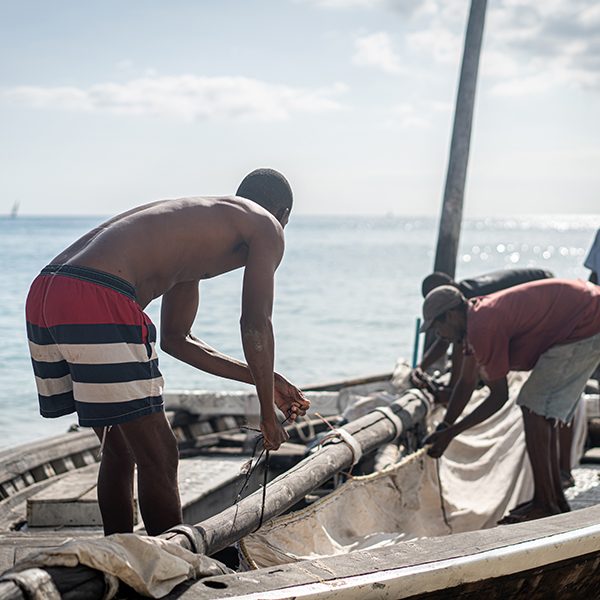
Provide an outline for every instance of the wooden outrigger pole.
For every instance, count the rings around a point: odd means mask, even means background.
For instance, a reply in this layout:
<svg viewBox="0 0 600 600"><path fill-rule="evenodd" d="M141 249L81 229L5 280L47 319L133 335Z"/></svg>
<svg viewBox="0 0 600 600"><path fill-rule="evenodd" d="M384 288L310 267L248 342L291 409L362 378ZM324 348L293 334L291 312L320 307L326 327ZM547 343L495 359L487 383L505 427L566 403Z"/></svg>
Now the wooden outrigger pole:
<svg viewBox="0 0 600 600"><path fill-rule="evenodd" d="M487 0L472 0L465 39L461 72L456 102L454 123L438 239L434 270L443 272L454 278L455 274L462 215L463 200L470 145L475 95Z"/></svg>

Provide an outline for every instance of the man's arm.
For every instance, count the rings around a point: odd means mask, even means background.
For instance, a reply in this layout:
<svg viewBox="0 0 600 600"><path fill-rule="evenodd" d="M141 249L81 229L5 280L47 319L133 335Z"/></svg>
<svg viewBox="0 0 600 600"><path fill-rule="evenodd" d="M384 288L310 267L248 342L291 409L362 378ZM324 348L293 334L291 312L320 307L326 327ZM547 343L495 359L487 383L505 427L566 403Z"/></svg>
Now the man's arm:
<svg viewBox="0 0 600 600"><path fill-rule="evenodd" d="M249 249L244 276L242 296L242 313L240 321L243 350L256 387L261 409L261 427L264 437L263 444L266 449L277 449L288 436L279 422L275 410L275 401L286 417L293 415L291 410L296 410L303 397L299 391L282 377L276 378L274 371L274 338L271 319L273 305L274 283L274 275L283 254L283 236L268 230L256 232L248 242ZM276 384L279 392L285 388L284 395L275 392Z"/></svg>
<svg viewBox="0 0 600 600"><path fill-rule="evenodd" d="M464 431L484 421L501 409L508 399L508 385L506 377L487 383L490 390L489 397L471 413L459 422L447 428L433 433L425 439L425 443L432 445L428 452L431 457L438 458L442 455L453 438Z"/></svg>
<svg viewBox="0 0 600 600"><path fill-rule="evenodd" d="M425 371L437 361L446 354L449 344L448 340L436 336L436 340L428 349L424 355L418 366L424 371Z"/></svg>
<svg viewBox="0 0 600 600"><path fill-rule="evenodd" d="M255 385L261 406L263 422L264 445L269 449L277 449L287 436L275 413L273 401L291 421L306 413L309 403L299 390L283 377L273 372L274 346L271 318L274 273L279 263L283 249L283 241L279 252L262 230L255 243L250 243L242 299L242 342L248 365L221 353L191 334L191 329L199 304L198 282L184 282L176 285L163 296L161 315L161 348L176 358L197 368L215 375Z"/></svg>
<svg viewBox="0 0 600 600"><path fill-rule="evenodd" d="M453 425L463 411L469 401L476 386L479 380L479 374L477 369L475 357L473 355L467 356L463 355L459 379L453 389L443 422L449 425Z"/></svg>
<svg viewBox="0 0 600 600"><path fill-rule="evenodd" d="M428 349L420 362L413 370L410 375L411 383L415 386L421 388L427 387L422 375L426 370L444 355L447 351L449 346L449 342L443 338L437 337L433 343Z"/></svg>
<svg viewBox="0 0 600 600"><path fill-rule="evenodd" d="M177 284L163 295L161 311L161 348L170 355L194 367L214 375L250 384L254 383L251 373L247 365L214 349L191 333L191 329L199 306L199 285L197 281L190 281Z"/></svg>
<svg viewBox="0 0 600 600"><path fill-rule="evenodd" d="M463 348L462 344L456 343L452 346L451 365L451 378L448 386L451 390L456 386L462 374L463 370L463 363L464 357Z"/></svg>

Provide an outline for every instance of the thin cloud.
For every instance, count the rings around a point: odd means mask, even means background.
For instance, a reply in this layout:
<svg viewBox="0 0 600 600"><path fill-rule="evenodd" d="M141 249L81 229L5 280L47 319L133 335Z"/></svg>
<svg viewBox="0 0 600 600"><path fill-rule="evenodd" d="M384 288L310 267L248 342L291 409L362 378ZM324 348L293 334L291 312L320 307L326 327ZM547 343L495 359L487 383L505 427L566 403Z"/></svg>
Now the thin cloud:
<svg viewBox="0 0 600 600"><path fill-rule="evenodd" d="M402 70L400 56L395 53L391 37L386 32L380 32L360 38L355 41L355 47L356 51L352 58L352 63L357 66L364 67L373 67L391 73L398 73Z"/></svg>
<svg viewBox="0 0 600 600"><path fill-rule="evenodd" d="M412 53L418 55L429 55L437 62L455 64L460 60L462 41L459 36L444 28L436 26L429 29L412 33L407 36L407 46Z"/></svg>
<svg viewBox="0 0 600 600"><path fill-rule="evenodd" d="M483 42L481 72L488 80L492 93L519 95L534 94L562 87L575 87L595 91L600 91L600 7L597 0L496 0L488 3ZM409 72L414 65L410 60L424 58L440 64L456 64L460 61L470 4L468 0L295 0L321 8L336 9L356 9L386 11L396 16L403 28L403 37L394 36L403 51L402 68ZM384 58L377 59L375 50L370 48L358 49L352 61L363 66L377 66L391 72L398 72L400 65L396 54L386 63Z"/></svg>
<svg viewBox="0 0 600 600"><path fill-rule="evenodd" d="M379 8L382 7L389 9L405 17L412 17L421 13L428 13L436 9L431 5L435 5L435 0L294 0L295 2L300 3L312 4L320 8L327 9Z"/></svg>
<svg viewBox="0 0 600 600"><path fill-rule="evenodd" d="M600 90L600 61L597 56L600 49L600 8L595 0L555 0L551 2L537 2L526 0L516 3L504 0L489 13L486 32L495 51L510 55L518 67L493 88L494 93L505 95L521 95L539 93L557 87L572 86Z"/></svg>
<svg viewBox="0 0 600 600"><path fill-rule="evenodd" d="M338 83L326 88L312 90L268 83L244 77L198 77L193 75L161 76L147 74L143 77L124 83L107 83L95 85L89 88L20 86L9 90L5 93L6 98L13 103L40 109L54 109L78 111L102 111L128 115L166 115L190 121L198 121L214 119L237 120L258 120L267 121L288 119L292 112L320 112L340 110L343 106L332 98L348 90L344 84Z"/></svg>
<svg viewBox="0 0 600 600"><path fill-rule="evenodd" d="M303 3L312 4L322 8L335 9L345 9L358 7L375 8L387 4L387 0L294 0L298 3Z"/></svg>

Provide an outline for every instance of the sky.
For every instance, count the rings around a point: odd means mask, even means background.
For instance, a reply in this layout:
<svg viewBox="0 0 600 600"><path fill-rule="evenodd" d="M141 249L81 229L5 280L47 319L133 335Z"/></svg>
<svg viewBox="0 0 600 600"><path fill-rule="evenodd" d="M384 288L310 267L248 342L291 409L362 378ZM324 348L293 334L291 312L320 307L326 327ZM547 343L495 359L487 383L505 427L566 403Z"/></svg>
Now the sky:
<svg viewBox="0 0 600 600"><path fill-rule="evenodd" d="M0 151L0 215L7 215L17 201L22 215L111 215L154 200L187 196L234 194L241 179L256 167L274 167L287 177L295 193L295 213L310 215L438 215L441 206L469 0L86 0L5 0L0 3ZM464 205L464 216L498 216L547 213L600 214L600 5L594 0L488 0Z"/></svg>

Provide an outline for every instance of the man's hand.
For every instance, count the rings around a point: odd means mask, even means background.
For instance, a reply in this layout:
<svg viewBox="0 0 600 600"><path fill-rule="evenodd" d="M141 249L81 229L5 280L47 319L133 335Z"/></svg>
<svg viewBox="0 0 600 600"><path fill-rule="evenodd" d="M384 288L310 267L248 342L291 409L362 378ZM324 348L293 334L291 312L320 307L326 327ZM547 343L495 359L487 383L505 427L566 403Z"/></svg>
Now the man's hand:
<svg viewBox="0 0 600 600"><path fill-rule="evenodd" d="M447 387L439 387L434 396L434 400L436 404L441 404L447 406L450 400L453 388Z"/></svg>
<svg viewBox="0 0 600 600"><path fill-rule="evenodd" d="M419 389L425 389L427 386L424 373L420 367L415 367L411 372L409 377L411 384L415 387Z"/></svg>
<svg viewBox="0 0 600 600"><path fill-rule="evenodd" d="M274 379L274 401L276 405L284 414L289 422L293 422L297 417L305 415L310 405L310 402L299 389L282 376L276 373Z"/></svg>
<svg viewBox="0 0 600 600"><path fill-rule="evenodd" d="M289 437L282 424L275 417L266 422L261 419L260 425L263 436L263 447L265 450L274 451L278 450L282 443L284 443Z"/></svg>
<svg viewBox="0 0 600 600"><path fill-rule="evenodd" d="M424 445L432 445L427 451L428 455L434 458L438 458L442 456L447 447L454 437L450 428L443 428L436 431L424 439Z"/></svg>

